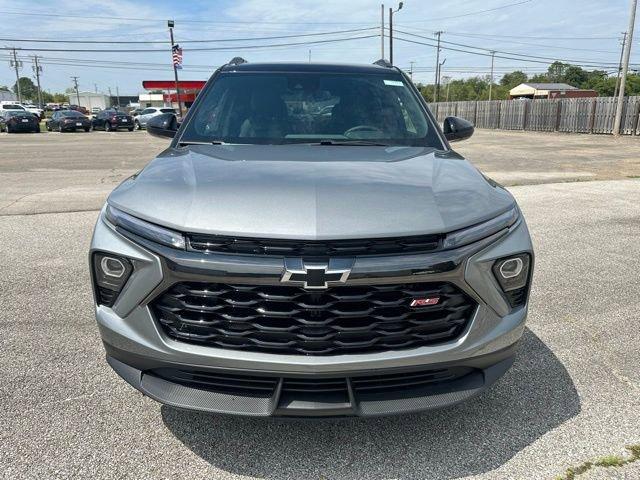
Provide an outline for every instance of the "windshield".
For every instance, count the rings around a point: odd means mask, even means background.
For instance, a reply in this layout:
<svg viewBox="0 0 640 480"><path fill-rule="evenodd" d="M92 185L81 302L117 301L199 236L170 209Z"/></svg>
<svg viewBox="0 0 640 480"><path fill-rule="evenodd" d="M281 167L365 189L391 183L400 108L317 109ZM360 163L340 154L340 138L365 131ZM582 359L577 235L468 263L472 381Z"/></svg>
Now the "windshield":
<svg viewBox="0 0 640 480"><path fill-rule="evenodd" d="M379 74L307 73L282 72L278 73L239 73L221 74L210 88L205 91L181 138L181 142L196 142L219 141L228 143L259 144L313 143L328 141L339 143L373 142L386 145L432 146L441 149L441 144L418 101L402 76L394 72Z"/></svg>
<svg viewBox="0 0 640 480"><path fill-rule="evenodd" d="M79 112L75 111L65 111L60 113L62 114L60 115L67 117L84 117L84 115Z"/></svg>
<svg viewBox="0 0 640 480"><path fill-rule="evenodd" d="M171 108L161 108L160 111L162 113L176 113L175 109Z"/></svg>
<svg viewBox="0 0 640 480"><path fill-rule="evenodd" d="M20 110L24 111L26 109L20 105L12 104L5 104L1 106L3 107L1 108L8 110Z"/></svg>

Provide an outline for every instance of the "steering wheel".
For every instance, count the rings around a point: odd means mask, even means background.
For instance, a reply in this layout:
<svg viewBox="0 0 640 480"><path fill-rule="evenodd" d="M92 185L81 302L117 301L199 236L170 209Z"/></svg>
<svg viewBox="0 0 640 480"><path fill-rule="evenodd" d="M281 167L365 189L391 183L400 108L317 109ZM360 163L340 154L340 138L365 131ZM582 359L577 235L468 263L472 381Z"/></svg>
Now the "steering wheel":
<svg viewBox="0 0 640 480"><path fill-rule="evenodd" d="M382 133L384 132L380 129L374 126L368 125L357 125L345 131L343 134L346 137L350 137L350 134L354 133L363 132Z"/></svg>

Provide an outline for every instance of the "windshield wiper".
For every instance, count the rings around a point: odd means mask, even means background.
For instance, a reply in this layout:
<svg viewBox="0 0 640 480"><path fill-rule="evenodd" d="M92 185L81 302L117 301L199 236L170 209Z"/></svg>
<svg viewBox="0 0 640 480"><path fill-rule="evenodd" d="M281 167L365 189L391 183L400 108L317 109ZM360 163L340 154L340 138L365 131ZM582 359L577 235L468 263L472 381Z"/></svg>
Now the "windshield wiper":
<svg viewBox="0 0 640 480"><path fill-rule="evenodd" d="M366 140L359 140L355 139L351 140L350 139L342 140L322 139L317 145L322 145L349 146L388 146L388 144L383 143L374 141Z"/></svg>
<svg viewBox="0 0 640 480"><path fill-rule="evenodd" d="M222 145L227 143L219 140L212 140L210 141L180 141L178 146L197 145Z"/></svg>

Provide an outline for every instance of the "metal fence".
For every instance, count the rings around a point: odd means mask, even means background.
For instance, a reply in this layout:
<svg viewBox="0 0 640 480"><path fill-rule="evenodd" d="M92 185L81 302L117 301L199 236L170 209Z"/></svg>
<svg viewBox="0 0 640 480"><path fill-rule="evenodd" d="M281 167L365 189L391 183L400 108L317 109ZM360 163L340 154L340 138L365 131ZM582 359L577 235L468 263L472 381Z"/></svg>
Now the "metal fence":
<svg viewBox="0 0 640 480"><path fill-rule="evenodd" d="M458 116L473 122L477 128L541 131L554 131L578 133L612 134L617 100L613 97L594 97L590 98L516 100L470 101L429 103L429 106L438 120L442 121L448 116ZM628 135L640 135L640 96L626 97L623 106L621 133Z"/></svg>

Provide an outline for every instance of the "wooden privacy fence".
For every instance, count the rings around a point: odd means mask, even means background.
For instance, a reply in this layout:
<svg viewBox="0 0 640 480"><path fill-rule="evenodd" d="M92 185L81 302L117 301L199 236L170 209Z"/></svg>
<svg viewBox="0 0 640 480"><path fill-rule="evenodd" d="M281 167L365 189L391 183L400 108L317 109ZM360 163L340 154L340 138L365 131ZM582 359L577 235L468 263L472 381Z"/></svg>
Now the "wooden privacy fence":
<svg viewBox="0 0 640 480"><path fill-rule="evenodd" d="M458 116L473 122L476 127L496 129L542 131L554 131L578 133L612 134L617 100L613 97L594 97L592 98L506 100L445 102L429 103L430 109L440 122L448 116ZM621 133L628 135L640 135L640 96L626 97L623 105Z"/></svg>

